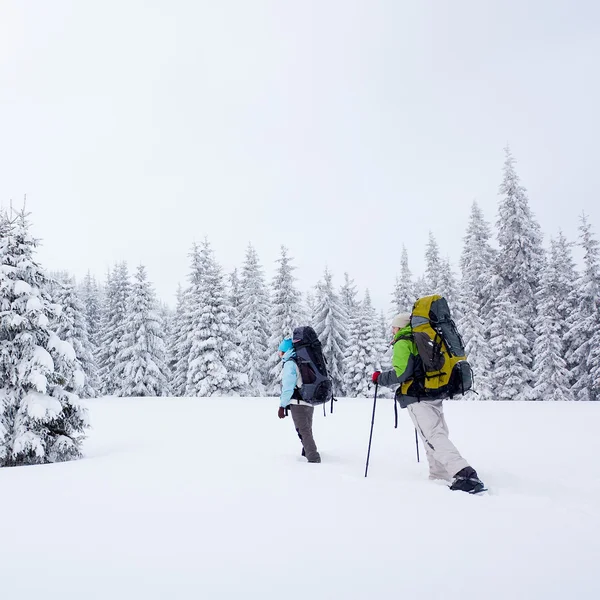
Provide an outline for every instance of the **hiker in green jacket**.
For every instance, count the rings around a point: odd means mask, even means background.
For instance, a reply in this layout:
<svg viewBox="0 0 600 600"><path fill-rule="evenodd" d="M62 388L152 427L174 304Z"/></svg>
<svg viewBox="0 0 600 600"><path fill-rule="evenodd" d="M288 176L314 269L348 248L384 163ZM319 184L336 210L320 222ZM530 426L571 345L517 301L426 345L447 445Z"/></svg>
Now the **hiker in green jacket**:
<svg viewBox="0 0 600 600"><path fill-rule="evenodd" d="M451 489L460 490L472 493L481 491L484 487L476 472L461 455L448 437L449 431L444 417L442 399L427 399L420 395L425 374L412 333L410 322L411 313L401 313L392 320L393 348L392 369L384 372L379 371L373 372L372 381L376 384L391 388L412 380L415 384L409 386L406 394L402 394L398 386L395 397L402 408L407 408L413 422L424 444L429 465L429 479L451 481Z"/></svg>

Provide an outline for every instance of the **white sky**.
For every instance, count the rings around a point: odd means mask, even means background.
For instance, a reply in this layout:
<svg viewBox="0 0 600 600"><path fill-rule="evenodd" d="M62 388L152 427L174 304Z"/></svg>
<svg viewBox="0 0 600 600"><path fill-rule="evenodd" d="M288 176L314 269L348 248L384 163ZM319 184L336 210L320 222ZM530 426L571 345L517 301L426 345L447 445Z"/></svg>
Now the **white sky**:
<svg viewBox="0 0 600 600"><path fill-rule="evenodd" d="M533 208L547 235L561 228L574 239L578 214L585 210L600 231L600 116L600 2L579 0L330 1L58 0L0 0L0 199L20 201L26 192L36 235L44 240L38 257L48 269L64 268L81 277L89 269L101 278L115 260L146 264L160 296L172 303L177 283L186 279L190 244L208 235L225 269L241 263L247 243L253 241L270 276L281 243L291 247L303 290L317 281L327 263L339 282L347 269L362 289L369 287L380 308L387 302L398 267L400 244L406 243L413 272L421 272L427 231L433 229L442 249L456 264L471 202L477 198L489 220L494 220L505 144L510 143Z"/></svg>

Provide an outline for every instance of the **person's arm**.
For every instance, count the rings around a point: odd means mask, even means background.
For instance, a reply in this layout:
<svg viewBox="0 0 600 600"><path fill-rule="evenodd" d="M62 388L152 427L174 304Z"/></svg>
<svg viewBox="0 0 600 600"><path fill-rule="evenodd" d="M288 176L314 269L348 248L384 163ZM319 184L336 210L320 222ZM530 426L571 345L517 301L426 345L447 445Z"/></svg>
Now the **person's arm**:
<svg viewBox="0 0 600 600"><path fill-rule="evenodd" d="M401 341L397 341L394 346L392 362L393 369L382 372L377 381L379 385L389 387L400 384L409 379L413 376L414 368L414 358L411 352L411 344Z"/></svg>
<svg viewBox="0 0 600 600"><path fill-rule="evenodd" d="M284 363L282 377L282 389L280 397L280 407L286 408L290 404L297 382L297 368L295 363L293 360L289 360Z"/></svg>

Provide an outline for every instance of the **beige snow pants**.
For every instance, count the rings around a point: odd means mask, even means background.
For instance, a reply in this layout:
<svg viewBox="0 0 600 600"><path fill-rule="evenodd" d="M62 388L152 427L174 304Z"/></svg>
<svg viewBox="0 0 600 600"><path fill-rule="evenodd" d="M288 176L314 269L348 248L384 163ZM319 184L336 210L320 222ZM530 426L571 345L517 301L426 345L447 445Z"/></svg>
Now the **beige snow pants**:
<svg viewBox="0 0 600 600"><path fill-rule="evenodd" d="M457 472L469 465L449 439L449 431L444 417L442 400L425 400L408 405L407 409L424 445L429 465L429 475L431 479L438 479L451 480Z"/></svg>

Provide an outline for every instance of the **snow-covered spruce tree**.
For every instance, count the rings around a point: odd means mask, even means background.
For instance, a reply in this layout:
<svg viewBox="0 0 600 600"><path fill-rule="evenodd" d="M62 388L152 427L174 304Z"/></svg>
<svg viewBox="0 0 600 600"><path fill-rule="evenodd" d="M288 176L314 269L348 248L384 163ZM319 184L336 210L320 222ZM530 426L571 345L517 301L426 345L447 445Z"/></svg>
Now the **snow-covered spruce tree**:
<svg viewBox="0 0 600 600"><path fill-rule="evenodd" d="M390 318L386 318L385 314L382 309L377 319L375 344L377 360L375 367L380 370L388 370L392 368L392 359L393 347L390 342L391 338ZM378 396L384 398L393 398L395 392L389 388L381 387L379 389Z"/></svg>
<svg viewBox="0 0 600 600"><path fill-rule="evenodd" d="M528 400L531 387L529 383L532 378L532 362L531 353L526 353L530 346L525 336L526 324L510 296L509 289L503 289L494 301L490 335L490 345L493 353L494 367L492 372L491 383L494 399L503 400Z"/></svg>
<svg viewBox="0 0 600 600"><path fill-rule="evenodd" d="M446 298L450 308L452 316L455 321L459 319L461 314L459 303L459 289L455 273L448 257L441 260L441 269L439 279L439 293Z"/></svg>
<svg viewBox="0 0 600 600"><path fill-rule="evenodd" d="M308 318L308 322L307 324L314 327L315 318L316 304L315 292L309 290L306 294L305 299L305 303L307 311Z"/></svg>
<svg viewBox="0 0 600 600"><path fill-rule="evenodd" d="M492 292L492 278L495 266L495 253L490 244L491 234L489 225L485 220L477 202L473 204L460 261L461 272L460 316L457 323L465 344L467 355L475 375L475 386L478 396L471 395L466 397L481 400L493 400L491 381L494 355L489 342L491 322Z"/></svg>
<svg viewBox="0 0 600 600"><path fill-rule="evenodd" d="M357 290L353 278L352 280L347 272L344 275L344 282L340 289L340 300L349 319L351 318L353 313L359 305L357 298Z"/></svg>
<svg viewBox="0 0 600 600"><path fill-rule="evenodd" d="M416 279L414 286L415 300L425 296L434 294L435 292L431 290L424 275Z"/></svg>
<svg viewBox="0 0 600 600"><path fill-rule="evenodd" d="M317 286L317 292L314 327L315 331L321 342L324 356L327 362L327 370L333 384L333 394L343 394L344 384L344 357L347 346L348 315L343 304L334 289L332 275L327 268L322 279Z"/></svg>
<svg viewBox="0 0 600 600"><path fill-rule="evenodd" d="M392 296L392 312L395 314L406 312L411 312L414 304L417 298L415 291L415 286L413 282L412 273L409 267L408 258L408 254L405 246L403 244L402 249L400 268L400 273L397 278Z"/></svg>
<svg viewBox="0 0 600 600"><path fill-rule="evenodd" d="M252 396L264 396L266 392L265 386L268 380L267 374L268 348L270 334L269 327L269 300L263 270L254 247L250 244L247 249L241 276L240 288L241 302L239 311L240 315L241 348L243 356L247 366L248 386L248 393Z"/></svg>
<svg viewBox="0 0 600 600"><path fill-rule="evenodd" d="M61 307L51 322L51 327L60 338L73 346L79 367L85 375L85 382L79 391L80 396L86 398L98 397L100 385L97 366L92 345L89 339L84 305L77 294L74 279L65 279L61 283L56 282L53 299Z"/></svg>
<svg viewBox="0 0 600 600"><path fill-rule="evenodd" d="M207 266L198 245L194 243L189 255L190 261L189 286L183 290L177 304L177 322L174 328L174 336L176 336L172 344L172 350L175 367L172 371L173 379L172 391L177 396L185 396L188 382L189 360L193 333L197 325L200 288Z"/></svg>
<svg viewBox="0 0 600 600"><path fill-rule="evenodd" d="M27 215L23 212L13 219L4 214L0 216L0 378L0 466L49 463L79 458L88 422L87 411L81 406L77 392L84 383L85 376L79 368L72 345L59 338L49 326L50 320L56 317L56 309L45 290L48 283L46 275L33 257L37 241L30 235Z"/></svg>
<svg viewBox="0 0 600 600"><path fill-rule="evenodd" d="M552 249L543 270L537 295L537 303L538 315L535 322L536 338L533 349L534 360L533 365L534 381L530 396L531 400L573 400L570 382L570 375L566 361L563 357L563 342L561 337L562 319L559 309L560 301L559 294L559 281L557 257L557 244L553 239L550 245Z"/></svg>
<svg viewBox="0 0 600 600"><path fill-rule="evenodd" d="M536 296L539 286L539 281L544 261L541 230L530 208L525 188L521 185L514 166L515 161L507 147L503 179L499 191L502 196L499 203L497 226L497 236L499 247L497 266L501 287L508 290L508 298L516 304L526 324L526 336L532 343L534 339L533 326L536 314Z"/></svg>
<svg viewBox="0 0 600 600"><path fill-rule="evenodd" d="M425 257L426 261L426 280L429 290L428 294L436 294L440 293L440 279L441 271L443 267L437 242L432 232L430 231Z"/></svg>
<svg viewBox="0 0 600 600"><path fill-rule="evenodd" d="M176 296L176 306L175 310L172 314L169 326L167 329L166 348L166 356L167 366L171 379L171 393L177 396L178 390L173 382L173 378L176 373L178 361L177 348L181 335L183 308L183 290L180 284L178 286Z"/></svg>
<svg viewBox="0 0 600 600"><path fill-rule="evenodd" d="M515 365L514 372L518 372L524 386L529 387L532 383L531 358L536 335L534 325L537 313L536 304L536 295L539 288L539 278L543 267L544 257L540 227L530 209L525 189L520 183L514 167L515 161L507 148L503 179L499 192L502 196L499 203L497 229L499 249L496 266L497 275L494 295L505 299L511 306L510 312L521 322L520 338L522 345L516 350L514 360L525 359L521 364ZM496 384L500 381L501 377L495 377Z"/></svg>
<svg viewBox="0 0 600 600"><path fill-rule="evenodd" d="M186 396L216 396L239 395L246 391L247 377L243 371L244 361L238 346L238 335L231 317L231 311L220 267L214 258L210 244L206 239L200 248L200 258L204 268L203 276L197 287L197 303L192 306L194 329L192 333L188 367Z"/></svg>
<svg viewBox="0 0 600 600"><path fill-rule="evenodd" d="M118 358L125 345L125 336L128 319L130 284L127 263L123 262L116 265L107 282L105 303L103 311L103 330L100 342L99 362L100 375L104 388L103 392L107 395L115 395L121 390L124 365L119 362Z"/></svg>
<svg viewBox="0 0 600 600"><path fill-rule="evenodd" d="M229 292L230 305L233 310L235 314L238 314L242 303L242 296L241 285L239 276L237 268L233 268L235 269L230 273L229 278Z"/></svg>
<svg viewBox="0 0 600 600"><path fill-rule="evenodd" d="M281 251L281 256L278 260L279 266L273 279L272 284L270 323L271 336L269 343L268 374L267 390L270 395L278 392L281 379L281 363L277 350L281 340L292 335L294 328L302 323L301 295L295 284L296 279L292 272L297 268L293 266L286 247L282 246Z"/></svg>
<svg viewBox="0 0 600 600"><path fill-rule="evenodd" d="M164 333L164 322L159 312L154 290L148 280L145 267L140 265L137 269L130 293L128 315L123 346L117 360L122 369L122 380L118 395L125 397L145 397L168 396L170 392L168 381L168 371L166 363Z"/></svg>
<svg viewBox="0 0 600 600"><path fill-rule="evenodd" d="M348 346L345 363L345 384L346 394L350 397L368 396L370 392L372 374L379 364L377 336L377 317L371 302L370 295L367 289L364 300L359 306L350 322Z"/></svg>
<svg viewBox="0 0 600 600"><path fill-rule="evenodd" d="M599 244L585 215L582 215L579 228L580 234L580 244L584 251L583 264L583 270L576 284L577 307L568 320L569 329L566 337L570 351L568 355L572 359L573 365L572 371L573 391L576 400L600 400L600 382L598 378L598 366L600 362L598 342L600 342L600 255Z"/></svg>
<svg viewBox="0 0 600 600"><path fill-rule="evenodd" d="M88 272L84 279L80 289L80 295L83 303L89 340L93 350L95 356L98 350L102 321L102 304L100 291L96 279Z"/></svg>

